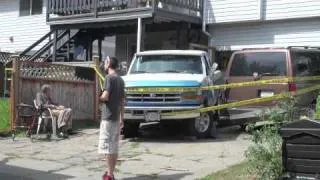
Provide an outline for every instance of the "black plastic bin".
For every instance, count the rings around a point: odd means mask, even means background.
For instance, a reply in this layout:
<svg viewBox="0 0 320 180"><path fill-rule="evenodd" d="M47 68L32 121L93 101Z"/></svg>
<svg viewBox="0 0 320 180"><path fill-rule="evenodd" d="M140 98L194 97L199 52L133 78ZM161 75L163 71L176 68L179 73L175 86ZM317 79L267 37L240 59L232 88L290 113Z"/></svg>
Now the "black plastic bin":
<svg viewBox="0 0 320 180"><path fill-rule="evenodd" d="M308 120L301 120L282 126L280 130L280 135L282 136L283 140L282 154L283 164L286 173L283 179L320 179L320 121Z"/></svg>

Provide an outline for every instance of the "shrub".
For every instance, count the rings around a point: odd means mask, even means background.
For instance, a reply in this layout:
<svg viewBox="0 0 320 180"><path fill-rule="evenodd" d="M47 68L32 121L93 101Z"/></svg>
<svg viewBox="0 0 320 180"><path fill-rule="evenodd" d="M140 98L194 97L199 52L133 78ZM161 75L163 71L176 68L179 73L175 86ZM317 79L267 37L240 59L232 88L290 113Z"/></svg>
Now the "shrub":
<svg viewBox="0 0 320 180"><path fill-rule="evenodd" d="M273 179L279 179L282 175L283 171L282 162L282 139L278 132L281 125L298 119L301 113L295 104L295 99L291 98L282 102L277 106L268 110L263 112L260 116L261 120L267 122L262 128L257 130L253 128L253 125L249 126L249 131L253 133L252 140L253 144L249 147L246 153L247 158L249 162L249 169L250 173L256 174L258 179L268 180Z"/></svg>
<svg viewBox="0 0 320 180"><path fill-rule="evenodd" d="M6 132L10 129L10 114L9 105L9 101L8 99L4 99L0 98L0 134L1 132L1 131Z"/></svg>

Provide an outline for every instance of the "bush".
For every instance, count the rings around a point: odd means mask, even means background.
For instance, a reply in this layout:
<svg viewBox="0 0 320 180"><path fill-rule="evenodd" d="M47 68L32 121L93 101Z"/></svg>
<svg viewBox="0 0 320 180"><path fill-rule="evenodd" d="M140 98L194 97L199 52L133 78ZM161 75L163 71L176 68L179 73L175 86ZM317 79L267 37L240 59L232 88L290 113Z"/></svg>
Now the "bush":
<svg viewBox="0 0 320 180"><path fill-rule="evenodd" d="M264 112L260 116L261 120L268 122L262 128L258 130L254 129L253 125L249 126L249 131L253 133L252 140L253 144L249 147L246 153L247 158L249 162L249 172L255 174L258 179L268 180L273 179L279 179L282 175L283 171L282 162L282 139L279 134L279 130L280 126L286 123L291 122L299 118L301 113L295 105L295 99L289 99L282 102L277 106Z"/></svg>
<svg viewBox="0 0 320 180"><path fill-rule="evenodd" d="M4 99L0 98L0 134L1 132L5 132L9 131L10 127L10 114L9 105L9 101L8 99Z"/></svg>

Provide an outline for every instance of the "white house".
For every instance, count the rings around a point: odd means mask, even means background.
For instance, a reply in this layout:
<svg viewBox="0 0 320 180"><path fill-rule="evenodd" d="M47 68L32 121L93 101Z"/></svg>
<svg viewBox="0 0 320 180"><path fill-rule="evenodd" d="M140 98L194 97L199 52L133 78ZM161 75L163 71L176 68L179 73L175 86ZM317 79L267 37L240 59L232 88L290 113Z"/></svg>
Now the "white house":
<svg viewBox="0 0 320 180"><path fill-rule="evenodd" d="M0 0L0 25L1 23L0 32L0 52L14 53L18 53L24 50L29 46L38 40L50 31L50 26L46 24L46 0ZM105 56L108 55L115 56L115 37L109 37L102 42L103 52L101 53ZM96 55L97 43L94 43L93 51ZM44 44L42 43L37 46L34 50L40 49Z"/></svg>
<svg viewBox="0 0 320 180"><path fill-rule="evenodd" d="M1 23L0 32L0 52L10 52L12 53L22 51L34 42L35 42L44 35L49 32L50 28L46 23L46 17L45 13L46 11L45 4L45 0L0 0L0 25Z"/></svg>
<svg viewBox="0 0 320 180"><path fill-rule="evenodd" d="M218 50L236 50L244 48L271 47L294 46L320 46L320 0L206 0L207 6L205 10L205 21L209 26L208 30L212 36L210 39L210 45L216 46Z"/></svg>
<svg viewBox="0 0 320 180"><path fill-rule="evenodd" d="M210 35L209 40L209 45L217 48L218 52L229 52L243 48L293 46L320 46L320 0L217 0L205 0L204 17L204 22ZM50 31L50 26L46 24L46 0L0 0L0 52L21 52L48 32ZM135 51L136 35L134 31L132 34L122 35L104 40L102 44L102 55L116 55L122 59L128 59ZM166 31L146 35L146 49L167 48L175 48L174 41L176 35L176 31ZM96 47L98 42L94 42L93 53L97 53ZM38 44L38 49L42 46ZM117 45L117 50L114 49Z"/></svg>

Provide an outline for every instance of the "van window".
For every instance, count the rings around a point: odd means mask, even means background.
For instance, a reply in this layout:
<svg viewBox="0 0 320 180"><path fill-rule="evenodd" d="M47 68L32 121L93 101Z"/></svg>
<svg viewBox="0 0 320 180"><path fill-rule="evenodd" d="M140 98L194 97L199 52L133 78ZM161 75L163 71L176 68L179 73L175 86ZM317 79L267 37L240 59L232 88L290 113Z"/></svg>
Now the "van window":
<svg viewBox="0 0 320 180"><path fill-rule="evenodd" d="M201 56L177 55L145 55L141 56L137 56L133 63L132 67L130 71L130 74L144 73L180 73L203 74L203 70Z"/></svg>
<svg viewBox="0 0 320 180"><path fill-rule="evenodd" d="M320 52L291 52L292 65L293 73L294 76L307 76L320 75Z"/></svg>
<svg viewBox="0 0 320 180"><path fill-rule="evenodd" d="M240 53L235 55L233 60L232 63L230 74L232 76L252 76L255 72L259 74L259 75L280 76L284 76L287 74L286 57L286 53L284 52L251 52L249 53Z"/></svg>

